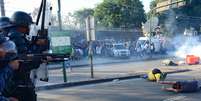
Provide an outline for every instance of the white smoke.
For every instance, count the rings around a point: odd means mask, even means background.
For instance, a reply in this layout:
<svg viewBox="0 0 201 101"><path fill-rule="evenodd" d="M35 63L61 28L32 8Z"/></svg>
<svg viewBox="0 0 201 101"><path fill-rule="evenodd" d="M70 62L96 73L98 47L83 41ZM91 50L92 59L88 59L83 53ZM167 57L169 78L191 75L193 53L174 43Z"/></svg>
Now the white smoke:
<svg viewBox="0 0 201 101"><path fill-rule="evenodd" d="M179 43L175 44L174 44L176 49L176 53L175 51L174 56L178 57L179 58L186 58L187 55L193 55L201 57L201 42L198 41L199 37L180 37L181 40L173 40L176 41L180 41ZM178 39L177 37L176 39Z"/></svg>
<svg viewBox="0 0 201 101"><path fill-rule="evenodd" d="M175 50L176 51L169 53L171 52L167 53L172 56L172 55L179 58L186 58L187 55L193 55L201 57L201 42L199 42L199 37L195 35L197 34L193 32L195 30L189 29L184 31L185 35L179 31L177 30L179 30L177 26L176 17L180 15L182 15L183 14L175 13L174 10L169 10L168 14L166 14L166 18L167 17L165 21L165 28L168 32L169 34L174 35L176 34L177 35L180 33L180 36L177 36L175 37L172 39L170 44L174 46Z"/></svg>
<svg viewBox="0 0 201 101"><path fill-rule="evenodd" d="M173 10L169 10L168 14L166 14L167 19L165 21L165 28L168 32L169 33L172 35L174 35L174 32L177 28L175 21L176 23L176 15L174 11Z"/></svg>

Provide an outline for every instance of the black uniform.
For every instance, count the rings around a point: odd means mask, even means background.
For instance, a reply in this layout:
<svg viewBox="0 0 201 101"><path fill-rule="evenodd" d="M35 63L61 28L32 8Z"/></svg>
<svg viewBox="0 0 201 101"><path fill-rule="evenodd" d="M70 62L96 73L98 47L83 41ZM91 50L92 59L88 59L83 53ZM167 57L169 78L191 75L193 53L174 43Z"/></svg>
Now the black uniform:
<svg viewBox="0 0 201 101"><path fill-rule="evenodd" d="M19 99L19 101L36 101L36 94L34 88L35 90L35 87L30 78L30 73L32 69L34 69L38 68L41 62L40 59L36 59L35 57L34 61L30 62L26 62L20 63L20 69L14 73L14 79L13 79L16 84L16 88L17 88L13 94L10 96L13 96ZM14 30L11 30L9 37L10 39L11 40L15 42L17 48L18 54L26 54L33 53L33 51L29 49L33 49L30 43L23 35L23 33L18 32Z"/></svg>
<svg viewBox="0 0 201 101"><path fill-rule="evenodd" d="M24 62L20 63L20 69L16 71L15 71L13 80L14 80L16 88L16 89L10 96L16 97L19 101L34 101L38 100L36 98L35 87L30 77L30 73L32 69L34 69L38 68L41 62L41 60L37 58L33 59L33 61L31 62ZM35 53L32 49L33 46L29 40L27 40L25 35L28 33L29 33L29 27L32 22L32 19L30 15L26 13L21 11L16 11L12 16L10 20L11 20L12 24L14 24L15 27L11 28L9 33L8 36L10 39L11 40L15 42L17 49L19 55L25 55L31 53ZM24 29L26 28L26 32L21 30L19 32L19 29Z"/></svg>

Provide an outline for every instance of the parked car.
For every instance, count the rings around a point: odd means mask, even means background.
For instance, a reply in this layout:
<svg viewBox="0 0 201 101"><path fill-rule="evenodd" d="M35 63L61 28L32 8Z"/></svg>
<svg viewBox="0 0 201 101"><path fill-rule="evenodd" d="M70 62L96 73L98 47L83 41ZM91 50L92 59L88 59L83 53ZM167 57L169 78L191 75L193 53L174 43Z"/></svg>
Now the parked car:
<svg viewBox="0 0 201 101"><path fill-rule="evenodd" d="M129 48L126 47L124 43L116 43L112 45L113 47L112 46L112 51L113 57L128 57L126 58L130 57L130 52Z"/></svg>

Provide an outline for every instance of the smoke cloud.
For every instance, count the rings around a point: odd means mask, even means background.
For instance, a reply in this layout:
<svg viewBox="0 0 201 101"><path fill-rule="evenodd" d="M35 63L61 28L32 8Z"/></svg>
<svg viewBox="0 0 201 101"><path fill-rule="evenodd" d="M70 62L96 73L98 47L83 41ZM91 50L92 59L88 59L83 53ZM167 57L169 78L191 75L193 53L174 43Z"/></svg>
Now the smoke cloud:
<svg viewBox="0 0 201 101"><path fill-rule="evenodd" d="M199 41L199 37L187 36L179 36L175 37L172 41L175 48L175 53L174 51L173 55L179 58L186 58L187 55L193 55L201 57L201 43Z"/></svg>
<svg viewBox="0 0 201 101"><path fill-rule="evenodd" d="M201 42L199 40L199 36L196 36L196 34L194 34L193 30L189 31L184 31L183 34L181 30L184 30L179 28L181 27L177 26L177 22L176 17L180 15L184 15L180 13L182 12L176 14L173 10L169 10L167 14L166 15L166 19L164 24L165 26L165 28L168 32L170 34L174 36L175 37L173 38L172 39L170 44L174 46L174 50L173 52L169 52L169 55L174 56L180 58L186 58L187 55L193 55L201 57ZM174 35L178 35L179 36L175 36ZM185 32L185 36L184 34Z"/></svg>
<svg viewBox="0 0 201 101"><path fill-rule="evenodd" d="M166 31L167 30L169 34L174 35L175 31L176 29L177 31L176 20L176 15L174 11L172 10L168 11L168 13L166 15L167 19L166 17L165 24L164 23L165 26Z"/></svg>

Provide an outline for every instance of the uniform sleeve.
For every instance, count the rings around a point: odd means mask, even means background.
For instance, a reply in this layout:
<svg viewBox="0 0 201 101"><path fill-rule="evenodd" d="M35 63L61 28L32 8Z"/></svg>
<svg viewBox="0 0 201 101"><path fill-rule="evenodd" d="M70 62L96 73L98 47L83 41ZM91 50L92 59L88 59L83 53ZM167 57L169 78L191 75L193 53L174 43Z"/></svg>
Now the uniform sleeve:
<svg viewBox="0 0 201 101"><path fill-rule="evenodd" d="M9 101L9 99L2 95L2 93L6 87L6 82L8 78L9 80L9 72L8 74L7 70L1 70L0 75L0 101ZM7 68L5 67L4 67L5 69Z"/></svg>
<svg viewBox="0 0 201 101"><path fill-rule="evenodd" d="M21 66L20 71L26 71L24 72L28 71L39 68L39 67L42 62L41 58L36 58L38 57L34 58L33 57L32 61L25 61L20 63L20 68Z"/></svg>
<svg viewBox="0 0 201 101"><path fill-rule="evenodd" d="M2 72L0 72L0 92L2 93L6 85L6 82L5 84L6 80L6 75Z"/></svg>

